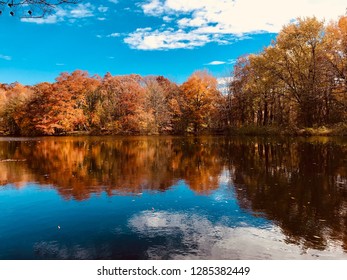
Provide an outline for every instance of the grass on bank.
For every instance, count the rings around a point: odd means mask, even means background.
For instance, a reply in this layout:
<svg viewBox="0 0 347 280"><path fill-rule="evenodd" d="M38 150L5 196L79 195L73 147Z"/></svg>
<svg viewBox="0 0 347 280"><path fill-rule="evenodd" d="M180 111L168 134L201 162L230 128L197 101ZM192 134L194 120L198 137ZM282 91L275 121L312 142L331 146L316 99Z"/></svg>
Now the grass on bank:
<svg viewBox="0 0 347 280"><path fill-rule="evenodd" d="M336 125L330 126L324 126L309 128L286 127L270 126L246 126L238 128L232 128L229 130L229 134L236 135L248 135L253 136L262 135L266 136L277 135L281 135L304 136L347 136L347 123L341 123Z"/></svg>

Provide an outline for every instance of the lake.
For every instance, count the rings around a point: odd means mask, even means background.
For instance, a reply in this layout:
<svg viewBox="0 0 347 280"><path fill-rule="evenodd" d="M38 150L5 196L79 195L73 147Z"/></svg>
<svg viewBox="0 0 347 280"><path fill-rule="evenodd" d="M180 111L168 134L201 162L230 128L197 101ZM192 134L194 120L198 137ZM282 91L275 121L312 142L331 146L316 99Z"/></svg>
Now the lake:
<svg viewBox="0 0 347 280"><path fill-rule="evenodd" d="M289 138L221 137L53 137L31 138L0 138L0 259L347 259L347 138Z"/></svg>

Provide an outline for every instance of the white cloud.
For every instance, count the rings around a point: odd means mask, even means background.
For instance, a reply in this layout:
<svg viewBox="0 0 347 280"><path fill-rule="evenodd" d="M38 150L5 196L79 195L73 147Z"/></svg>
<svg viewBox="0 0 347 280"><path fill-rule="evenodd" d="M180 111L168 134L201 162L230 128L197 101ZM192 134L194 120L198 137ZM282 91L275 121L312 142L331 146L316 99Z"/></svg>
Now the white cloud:
<svg viewBox="0 0 347 280"><path fill-rule="evenodd" d="M141 6L145 14L149 15L158 16L164 13L165 11L165 3L161 0L150 0L152 1L147 1L143 4Z"/></svg>
<svg viewBox="0 0 347 280"><path fill-rule="evenodd" d="M264 0L260 1L250 0L149 0L143 1L140 5L145 15L159 17L164 21L173 23L172 27L179 33L191 33L195 36L202 35L209 38L206 42L216 42L220 44L224 44L229 43L235 40L242 40L248 38L247 34L254 34L267 32L272 33L277 33L286 24L298 17L316 16L317 18L326 20L337 19L339 15L344 13L346 6L346 0L294 0L290 1L280 0ZM162 29L153 30L151 34L157 38L162 34L164 37L168 30ZM143 48L144 42L138 41L139 45L139 49ZM142 36L142 40L148 40L148 33L147 36ZM130 35L134 37L136 32ZM137 48L133 43L132 47Z"/></svg>
<svg viewBox="0 0 347 280"><path fill-rule="evenodd" d="M118 4L119 1L117 0L110 0L108 1L114 4Z"/></svg>
<svg viewBox="0 0 347 280"><path fill-rule="evenodd" d="M57 14L53 14L43 18L21 18L21 21L24 22L28 23L45 24L54 24L58 22L64 21L64 17L58 16Z"/></svg>
<svg viewBox="0 0 347 280"><path fill-rule="evenodd" d="M94 15L93 11L95 8L92 4L88 3L84 4L78 4L76 8L72 9L70 12L71 17L76 18L80 18L93 17Z"/></svg>
<svg viewBox="0 0 347 280"><path fill-rule="evenodd" d="M8 61L12 60L12 57L10 56L0 54L0 59L7 60Z"/></svg>
<svg viewBox="0 0 347 280"><path fill-rule="evenodd" d="M217 81L219 85L225 85L229 84L230 80L230 77L226 76L227 77L223 77L217 78Z"/></svg>
<svg viewBox="0 0 347 280"><path fill-rule="evenodd" d="M224 61L212 61L204 65L213 65L211 66L218 65L222 65L227 63Z"/></svg>
<svg viewBox="0 0 347 280"><path fill-rule="evenodd" d="M177 22L180 27L199 27L203 26L207 24L207 19L203 18L202 18L196 17L198 18L192 18L194 19L188 18L183 18L179 20Z"/></svg>
<svg viewBox="0 0 347 280"><path fill-rule="evenodd" d="M335 19L345 11L346 7L346 0L294 0L290 1L280 0L263 0L261 1L249 0L156 0L151 0L142 5L143 12L148 15L175 14L185 15L187 16L180 20L180 24L185 23L189 26L195 26L207 24L209 27L216 26L214 31L218 33L249 33L257 31L278 32L284 24L286 24L291 20L298 17L315 16L321 19L325 18L326 20Z"/></svg>
<svg viewBox="0 0 347 280"><path fill-rule="evenodd" d="M104 13L108 11L109 9L110 8L101 5L101 6L98 7L98 11Z"/></svg>
<svg viewBox="0 0 347 280"><path fill-rule="evenodd" d="M164 16L163 19L163 21L167 22L171 22L174 18L168 16Z"/></svg>
<svg viewBox="0 0 347 280"><path fill-rule="evenodd" d="M23 22L41 24L53 24L61 22L65 22L74 23L79 20L89 18L96 17L97 20L101 21L106 20L105 14L108 10L108 7L100 6L97 9L92 3L86 2L88 3L81 3L77 5L70 5L62 7L57 7L54 13L45 17L41 18L21 18L22 23Z"/></svg>
<svg viewBox="0 0 347 280"><path fill-rule="evenodd" d="M213 222L206 217L195 213L187 213L160 211L156 212L148 211L144 211L131 217L128 223L130 229L139 234L147 238L165 237L167 240L171 240L170 236L179 236L181 241L175 242L168 242L162 246L149 246L147 253L150 259L161 259L165 253L165 259L196 259L197 255L201 259L314 259L344 259L344 254L341 243L332 242L327 236L327 246L324 251L308 248L306 248L304 240L300 240L299 244L288 243L288 239L279 226L273 225L266 227L258 228L243 222L233 227L226 225L223 219L229 220L227 217L221 217L219 221ZM179 246L185 246L184 254L179 250Z"/></svg>
<svg viewBox="0 0 347 280"><path fill-rule="evenodd" d="M231 77L225 76L227 77L223 77L217 78L218 88L223 94L228 94L230 89L229 88L230 83L232 82L233 78Z"/></svg>
<svg viewBox="0 0 347 280"><path fill-rule="evenodd" d="M154 31L150 28L141 28L128 35L128 37L124 39L124 42L128 44L132 48L142 50L161 50L176 49L185 48L189 49L204 45L210 41L209 37L203 34L197 34L186 32L182 30L176 30L168 29L163 31L155 30Z"/></svg>
<svg viewBox="0 0 347 280"><path fill-rule="evenodd" d="M228 64L235 64L237 61L237 59L229 59L227 63Z"/></svg>
<svg viewBox="0 0 347 280"><path fill-rule="evenodd" d="M163 24L160 29L154 30L150 27L144 28L139 28L134 32L129 34L124 40L130 47L134 49L145 50L157 50L180 49L191 49L203 46L211 42L216 42L220 44L227 44L234 41L239 40L237 37L230 35L227 40L215 34L203 33L182 29L174 29Z"/></svg>
<svg viewBox="0 0 347 280"><path fill-rule="evenodd" d="M118 33L112 33L108 35L106 36L108 37L118 37L122 34Z"/></svg>

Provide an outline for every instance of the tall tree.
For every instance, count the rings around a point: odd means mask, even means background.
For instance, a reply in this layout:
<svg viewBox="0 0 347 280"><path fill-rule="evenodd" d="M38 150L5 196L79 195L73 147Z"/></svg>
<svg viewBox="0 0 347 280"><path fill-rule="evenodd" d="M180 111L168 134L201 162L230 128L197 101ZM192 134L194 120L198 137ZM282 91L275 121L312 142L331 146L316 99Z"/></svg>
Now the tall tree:
<svg viewBox="0 0 347 280"><path fill-rule="evenodd" d="M182 84L181 88L184 99L184 116L187 121L187 129L191 130L195 133L199 133L203 129L210 128L212 125L212 117L216 110L218 101L221 97L221 94L217 86L217 80L211 75L205 71L197 71L192 74L185 83Z"/></svg>
<svg viewBox="0 0 347 280"><path fill-rule="evenodd" d="M145 90L143 86L143 81L142 77L138 75L114 76L106 74L98 91L99 96L102 100L102 107L100 111L100 125L102 130L109 131L113 133L128 133L126 134L147 132L151 116L150 112L146 112L144 108L145 98Z"/></svg>
<svg viewBox="0 0 347 280"><path fill-rule="evenodd" d="M62 73L56 80L51 98L51 113L56 120L57 128L63 132L70 132L74 130L88 130L88 122L86 114L88 114L88 110L86 100L87 93L95 91L100 83L98 77L90 77L87 71L76 70L72 73Z"/></svg>
<svg viewBox="0 0 347 280"><path fill-rule="evenodd" d="M144 79L146 86L146 96L145 109L153 115L153 122L151 125L151 132L156 134L161 133L171 133L178 129L178 119L181 115L181 102L179 98L179 88L176 84L161 76L153 77L155 76L151 76Z"/></svg>
<svg viewBox="0 0 347 280"><path fill-rule="evenodd" d="M245 125L252 124L254 119L253 96L249 88L250 84L250 66L249 57L243 56L238 59L234 67L233 76L230 82L229 89L229 94L228 98L231 102L231 106L229 106L230 122L237 126L241 126Z"/></svg>
<svg viewBox="0 0 347 280"><path fill-rule="evenodd" d="M25 116L24 112L26 107L28 103L32 97L32 89L28 86L24 86L18 83L14 83L3 87L0 91L1 98L3 103L0 109L0 121L2 129L5 134L16 135L21 135L21 128L23 117Z"/></svg>
<svg viewBox="0 0 347 280"><path fill-rule="evenodd" d="M323 44L322 44L324 33L324 26L323 22L319 21L315 18L308 18L304 19L300 19L295 23L285 26L278 36L276 42L273 46L268 48L264 54L266 59L271 62L269 70L273 72L275 76L284 82L287 89L297 103L299 108L298 117L300 122L305 126L311 126L319 121L320 96L324 85L321 84L322 66L322 58L324 54Z"/></svg>
<svg viewBox="0 0 347 280"><path fill-rule="evenodd" d="M340 121L347 121L347 16L343 16L336 22L332 22L327 26L324 40L326 52L326 61L328 65L326 72L330 77L330 95L326 97L326 102L330 104L329 109L330 109L327 113L329 119Z"/></svg>

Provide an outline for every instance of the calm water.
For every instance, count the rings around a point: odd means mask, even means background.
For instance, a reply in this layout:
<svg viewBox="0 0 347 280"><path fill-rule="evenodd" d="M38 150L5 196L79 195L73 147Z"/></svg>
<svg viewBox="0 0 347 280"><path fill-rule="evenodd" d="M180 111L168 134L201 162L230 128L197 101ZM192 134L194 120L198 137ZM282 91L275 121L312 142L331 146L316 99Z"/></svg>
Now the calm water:
<svg viewBox="0 0 347 280"><path fill-rule="evenodd" d="M122 138L102 137L78 138L65 137L61 138L0 138L0 259L347 259L347 139L315 138L308 139L294 138L275 139L207 137L196 138L154 137L140 137Z"/></svg>

